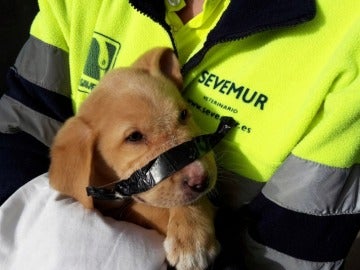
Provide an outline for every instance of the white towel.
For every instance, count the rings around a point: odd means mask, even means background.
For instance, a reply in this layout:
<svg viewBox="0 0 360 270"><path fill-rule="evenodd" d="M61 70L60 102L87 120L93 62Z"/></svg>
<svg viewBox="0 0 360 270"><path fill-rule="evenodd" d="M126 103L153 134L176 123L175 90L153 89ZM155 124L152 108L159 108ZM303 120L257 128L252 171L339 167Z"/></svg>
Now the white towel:
<svg viewBox="0 0 360 270"><path fill-rule="evenodd" d="M136 225L125 222L120 222L110 218L104 217L96 211L84 209L77 201L63 196L49 186L48 175L44 174L31 181L22 187L7 200L0 208L0 269L5 270L58 270L99 270L103 269L110 270L120 269L125 270L151 270L166 269L165 256L162 244L163 236L152 230L147 230Z"/></svg>

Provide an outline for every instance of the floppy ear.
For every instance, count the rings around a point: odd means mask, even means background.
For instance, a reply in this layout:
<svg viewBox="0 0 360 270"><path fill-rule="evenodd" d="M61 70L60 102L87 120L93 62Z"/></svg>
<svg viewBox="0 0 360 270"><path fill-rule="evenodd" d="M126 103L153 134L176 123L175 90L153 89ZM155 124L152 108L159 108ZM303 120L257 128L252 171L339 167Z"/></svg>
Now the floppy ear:
<svg viewBox="0 0 360 270"><path fill-rule="evenodd" d="M175 54L172 49L163 47L159 47L151 50L142 55L133 65L133 67L142 68L148 70L151 74L155 75L163 74L174 82L177 87L181 90L182 88L183 81L179 62Z"/></svg>
<svg viewBox="0 0 360 270"><path fill-rule="evenodd" d="M86 188L90 183L90 178L92 163L93 150L95 137L92 131L88 125L78 117L73 117L66 121L64 125L59 131L55 138L54 142L51 149L51 163L49 171L50 185L57 190L76 199L87 208L93 208L93 202L92 198L87 196L86 192Z"/></svg>

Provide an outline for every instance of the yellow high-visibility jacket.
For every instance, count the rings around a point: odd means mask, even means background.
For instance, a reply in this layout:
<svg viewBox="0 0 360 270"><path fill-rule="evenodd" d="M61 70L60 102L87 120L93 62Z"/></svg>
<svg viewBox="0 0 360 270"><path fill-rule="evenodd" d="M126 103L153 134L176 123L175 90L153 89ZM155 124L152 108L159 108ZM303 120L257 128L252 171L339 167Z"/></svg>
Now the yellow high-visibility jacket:
<svg viewBox="0 0 360 270"><path fill-rule="evenodd" d="M221 116L233 116L239 123L236 132L225 138L216 149L220 165L239 176L238 181L244 181L250 185L265 185L248 207L255 221L248 234L248 245L255 254L249 260L250 269L278 269L273 265L281 265L285 269L339 269L360 226L360 75L360 1L306 0L230 0L205 39L183 60L182 71L184 78L184 98L189 102L193 115L205 132L211 132L216 127ZM129 65L142 53L156 46L168 46L181 55L172 29L165 19L166 9L163 0L155 1L132 0L128 1L98 0L58 1L39 0L40 12L33 22L30 37L9 74L10 87L0 101L0 132L9 133L22 130L49 146L61 123L74 113L106 72L115 67Z"/></svg>

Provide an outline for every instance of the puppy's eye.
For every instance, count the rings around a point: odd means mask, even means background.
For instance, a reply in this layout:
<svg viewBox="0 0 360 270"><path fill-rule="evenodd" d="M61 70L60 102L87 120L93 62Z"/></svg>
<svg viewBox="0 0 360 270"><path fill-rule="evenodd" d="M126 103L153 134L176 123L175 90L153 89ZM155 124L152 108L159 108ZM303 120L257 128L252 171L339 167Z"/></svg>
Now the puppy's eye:
<svg viewBox="0 0 360 270"><path fill-rule="evenodd" d="M187 109L185 109L181 111L179 117L180 122L182 122L182 123L187 120L189 114Z"/></svg>
<svg viewBox="0 0 360 270"><path fill-rule="evenodd" d="M129 135L126 139L126 141L132 142L136 142L141 141L144 137L142 133L138 131L135 131Z"/></svg>

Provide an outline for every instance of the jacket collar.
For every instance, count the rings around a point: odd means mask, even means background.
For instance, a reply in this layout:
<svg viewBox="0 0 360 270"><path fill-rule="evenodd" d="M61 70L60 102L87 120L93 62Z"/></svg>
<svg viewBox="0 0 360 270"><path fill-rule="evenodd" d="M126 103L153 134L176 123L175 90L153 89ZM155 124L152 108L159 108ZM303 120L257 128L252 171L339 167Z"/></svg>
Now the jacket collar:
<svg viewBox="0 0 360 270"><path fill-rule="evenodd" d="M315 0L232 0L216 26L209 34L203 48L188 62L183 67L183 74L202 60L209 48L218 43L228 41L240 39L259 32L287 26L293 26L310 20L314 18L316 13L316 5ZM150 1L138 0L129 0L130 4L136 9L162 25L170 34L170 28L165 21L165 7L164 0L154 0Z"/></svg>
<svg viewBox="0 0 360 270"><path fill-rule="evenodd" d="M219 39L242 38L255 33L284 26L296 25L310 20L315 17L316 9L315 0L236 0L232 0L217 25L210 34L208 38L208 42L218 41Z"/></svg>

